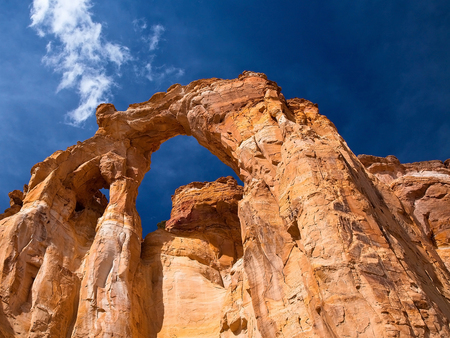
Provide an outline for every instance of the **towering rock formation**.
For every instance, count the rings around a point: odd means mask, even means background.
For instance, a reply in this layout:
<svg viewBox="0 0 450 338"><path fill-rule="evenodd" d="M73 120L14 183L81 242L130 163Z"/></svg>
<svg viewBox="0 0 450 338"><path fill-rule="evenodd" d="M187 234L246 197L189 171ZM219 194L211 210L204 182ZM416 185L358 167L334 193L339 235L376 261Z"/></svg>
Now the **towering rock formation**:
<svg viewBox="0 0 450 338"><path fill-rule="evenodd" d="M0 218L0 337L400 337L450 337L450 274L448 269L449 169L440 162L401 165L395 158L355 157L328 119L318 113L317 106L303 99L285 100L278 86L259 73L246 72L234 80L209 79L196 81L186 86L174 85L165 93L157 93L147 102L131 105L127 111L119 112L110 104L99 105L97 112L98 130L92 138L54 154L32 168L30 182L23 190L10 193L11 207ZM139 185L150 166L151 156L163 142L176 135L191 135L237 173L244 183L243 189L232 178L222 178L212 183L192 183L175 191L171 219L144 239L135 203ZM107 187L111 193L109 202L99 191Z"/></svg>

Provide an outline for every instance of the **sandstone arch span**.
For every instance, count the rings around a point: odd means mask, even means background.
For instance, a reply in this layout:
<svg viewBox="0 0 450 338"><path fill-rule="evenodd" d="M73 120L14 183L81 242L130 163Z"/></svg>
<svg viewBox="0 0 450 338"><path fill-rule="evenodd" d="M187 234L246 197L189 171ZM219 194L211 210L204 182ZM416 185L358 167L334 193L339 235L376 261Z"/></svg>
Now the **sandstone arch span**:
<svg viewBox="0 0 450 338"><path fill-rule="evenodd" d="M245 72L236 80L213 79L196 81L186 86L174 85L165 93L157 93L147 102L131 105L127 111L118 113L112 104L99 105L97 112L98 131L93 137L66 150L57 152L32 168L32 175L24 196L16 191L12 195L16 200L1 222L0 262L2 307L0 324L2 336L62 337L156 337L161 330L161 322L154 318L159 306L152 297L152 267L146 266L140 220L135 205L139 184L150 167L151 156L165 140L178 135L191 135L237 173L245 185L238 209L244 257L234 257L229 273L239 277L228 284L227 307L222 307L222 318L211 318L211 330L198 336L245 337L437 337L450 335L449 273L444 263L418 223L390 189L368 173L327 118L319 114L317 106L303 99L285 100L278 85L259 73ZM110 189L110 203L98 192L102 186Z"/></svg>

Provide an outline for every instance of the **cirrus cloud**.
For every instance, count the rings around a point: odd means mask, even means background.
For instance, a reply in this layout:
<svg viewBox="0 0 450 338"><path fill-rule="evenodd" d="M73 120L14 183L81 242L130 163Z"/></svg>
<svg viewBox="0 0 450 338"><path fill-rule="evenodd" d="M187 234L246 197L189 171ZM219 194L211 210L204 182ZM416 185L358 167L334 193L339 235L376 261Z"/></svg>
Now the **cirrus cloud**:
<svg viewBox="0 0 450 338"><path fill-rule="evenodd" d="M53 67L55 71L62 74L62 79L56 91L69 88L75 88L80 96L80 102L78 108L68 113L68 122L77 126L92 115L98 103L108 99L110 90L114 83L112 76L108 76L106 69L109 64L114 64L118 69L124 63L131 59L128 47L106 41L102 36L102 25L93 21L90 11L92 5L90 0L34 0L31 10L31 27L35 28L41 37L50 35L56 38L56 42L50 42L47 46L47 53L43 60L46 65Z"/></svg>
<svg viewBox="0 0 450 338"><path fill-rule="evenodd" d="M98 104L111 99L111 90L115 85L115 78L121 75L118 71L124 63L133 62L133 67L141 70L136 73L146 77L150 81L161 81L171 76L178 77L184 74L184 70L170 66L153 66L155 55L150 55L148 61L141 61L137 58L133 58L128 47L107 41L102 34L102 24L93 21L91 12L92 0L33 0L31 11L31 22L30 26L36 30L39 36L48 37L50 41L47 45L47 52L43 59L44 64L52 68L62 76L56 92L65 89L73 89L77 91L80 99L78 107L66 114L67 123L78 126L93 115ZM148 50L154 53L158 48L165 29L160 23L150 27L150 34L141 37L146 44ZM144 33L148 26L145 19L137 19L132 22L136 32ZM114 74L108 73L111 65L115 67Z"/></svg>
<svg viewBox="0 0 450 338"><path fill-rule="evenodd" d="M165 28L161 25L160 24L152 26L152 35L150 35L148 39L149 45L149 50L152 51L156 49L157 49L159 43L162 35L165 30Z"/></svg>

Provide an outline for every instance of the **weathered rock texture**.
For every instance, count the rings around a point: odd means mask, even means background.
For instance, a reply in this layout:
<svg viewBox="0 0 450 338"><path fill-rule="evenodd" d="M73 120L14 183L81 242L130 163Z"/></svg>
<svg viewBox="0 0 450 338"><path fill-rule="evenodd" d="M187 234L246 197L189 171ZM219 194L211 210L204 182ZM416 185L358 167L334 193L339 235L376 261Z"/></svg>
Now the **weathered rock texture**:
<svg viewBox="0 0 450 338"><path fill-rule="evenodd" d="M174 85L165 93L157 93L147 102L132 105L126 112L117 112L112 104L99 105L97 112L98 130L95 136L64 151L59 151L32 168L30 181L25 190L11 193L11 206L0 222L0 337L401 337L450 337L450 274L447 268L448 218L448 169L441 163L402 165L392 158L355 157L328 118L319 114L317 106L303 99L285 100L278 86L261 74L246 72L234 80L209 79L196 81L186 86ZM165 140L178 135L191 135L237 173L244 183L243 190L230 177L207 184L193 183L178 190L173 197L174 209L164 227L142 239L140 219L135 207L138 186L150 167L151 156ZM110 202L100 193L100 188L110 188Z"/></svg>
<svg viewBox="0 0 450 338"><path fill-rule="evenodd" d="M166 223L166 231L161 229L146 236L143 246L141 271L152 283L149 289L143 289L138 284L135 290L148 299L147 309L159 309L151 312L151 316L147 321L153 325L152 332L161 337L218 337L221 329L222 310L228 288L231 282L231 268L242 257L243 252L238 215L238 203L242 198L243 190L232 177L220 179L212 183L203 183L195 182L177 189L173 198L173 208L171 218Z"/></svg>
<svg viewBox="0 0 450 338"><path fill-rule="evenodd" d="M359 158L366 167L370 173L374 174L379 180L388 185L402 202L407 211L423 229L426 235L432 242L448 269L450 269L450 169L448 168L450 161L443 162L435 160L431 161L402 164L393 156L389 156L384 158L366 155L360 155Z"/></svg>

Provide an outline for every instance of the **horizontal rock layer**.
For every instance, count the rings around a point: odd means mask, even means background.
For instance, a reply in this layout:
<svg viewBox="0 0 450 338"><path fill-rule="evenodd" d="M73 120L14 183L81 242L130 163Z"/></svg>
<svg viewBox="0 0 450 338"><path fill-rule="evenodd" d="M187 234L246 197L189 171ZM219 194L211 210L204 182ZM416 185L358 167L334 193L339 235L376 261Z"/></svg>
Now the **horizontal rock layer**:
<svg viewBox="0 0 450 338"><path fill-rule="evenodd" d="M30 181L24 190L10 193L11 206L0 218L0 337L348 337L450 337L450 274L448 268L448 167L441 162L402 165L395 158L355 157L328 118L319 114L317 106L304 99L285 100L278 85L259 73L245 72L236 80L209 79L195 81L186 86L174 85L165 93L157 93L147 102L131 105L126 112L119 112L110 104L100 105L97 110L98 131L92 138L54 154L32 168ZM232 178L223 178L211 183L192 183L175 191L171 218L144 239L135 203L139 185L150 167L151 156L163 142L176 135L190 135L235 171L245 185L242 189ZM102 188L110 189L110 201L100 192Z"/></svg>

